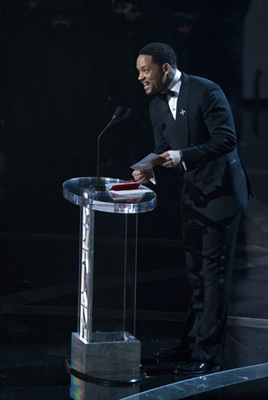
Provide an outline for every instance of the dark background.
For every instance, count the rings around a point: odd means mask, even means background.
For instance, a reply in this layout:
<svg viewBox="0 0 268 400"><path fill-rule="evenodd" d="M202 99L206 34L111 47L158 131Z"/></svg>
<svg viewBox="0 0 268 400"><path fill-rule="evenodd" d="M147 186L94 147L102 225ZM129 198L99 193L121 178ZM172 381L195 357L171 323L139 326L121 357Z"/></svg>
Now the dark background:
<svg viewBox="0 0 268 400"><path fill-rule="evenodd" d="M148 101L137 81L135 65L138 50L150 41L166 41L177 51L179 69L211 79L221 85L231 104L236 122L239 148L255 185L256 167L264 152L259 141L259 152L252 167L251 140L259 140L263 124L262 114L267 108L267 99L260 97L260 73L248 76L246 83L254 88L251 98L243 98L244 61L252 57L250 53L243 53L245 28L244 23L253 2L246 0L161 1L157 0L132 1L133 9L128 13L118 13L123 2L75 0L7 0L1 2L1 126L1 281L0 288L3 293L77 280L79 209L62 198L62 182L73 177L96 175L96 138L119 104L131 108L133 113L129 119L106 133L101 142L101 176L131 179L129 166L152 150L153 138L148 113ZM140 239L160 239L162 244L156 248L142 245L140 251L141 270L166 269L184 265L181 247L165 247L165 240L179 240L179 211L176 194L179 190L175 172L167 186L172 185L174 193L167 199L165 186L158 189L158 209L140 218ZM182 311L186 309L183 295L187 295L187 284L181 278L179 283L171 279L170 285L177 292L178 284L182 291L179 301ZM163 301L152 294L140 302L144 306L163 307ZM263 169L255 192L263 194L262 201L268 200L262 183L266 173ZM177 309L177 301L167 303L166 309ZM163 285L160 280L153 289L144 289L159 291ZM253 123L250 129L242 122L246 119ZM253 26L253 34L256 27L250 20L246 28Z"/></svg>
<svg viewBox="0 0 268 400"><path fill-rule="evenodd" d="M148 117L147 101L137 80L135 66L138 50L149 41L165 41L173 46L178 54L179 67L186 72L200 75L214 80L222 86L233 108L239 136L241 131L243 21L249 7L249 0L229 1L173 1L147 0L132 2L138 14L131 19L131 14L116 13L122 2L69 0L43 1L10 0L2 2L1 17L2 64L1 77L2 88L1 115L1 142L5 166L3 173L3 200L10 210L9 214L3 222L4 230L25 232L65 232L68 227L63 223L65 213L52 212L58 208L62 211L66 206L61 196L61 183L70 177L96 175L96 138L118 105L132 107L132 116L128 121L112 130L102 139L101 160L101 175L128 178L132 175L129 166L152 149L152 133Z"/></svg>
<svg viewBox="0 0 268 400"><path fill-rule="evenodd" d="M153 149L153 137L148 114L148 101L141 86L137 81L136 60L138 49L149 42L162 39L172 45L177 53L179 69L211 79L221 85L229 100L235 117L240 155L249 176L254 195L241 221L237 244L230 313L228 321L223 371L244 366L252 366L256 379L260 374L259 363L267 363L268 205L267 177L268 173L268 74L268 46L268 0L130 0L132 7L125 14L123 1L105 0L0 0L0 355L0 378L1 398L23 400L65 400L70 398L70 378L62 362L71 358L71 333L77 331L79 247L79 208L62 197L62 182L74 177L96 175L96 139L118 105L132 108L131 117L107 132L101 139L101 176L131 179L130 166ZM108 332L125 329L141 341L143 365L148 377L137 387L119 387L117 399L130 390L142 391L165 385L167 390L175 390L170 384L189 377L174 376L175 363L155 363L152 357L159 347L177 346L185 315L189 293L181 241L178 198L180 187L176 171L172 171L167 185L157 188L158 207L153 211L139 215L136 334L134 330L133 298L135 215L128 216L128 256L126 308L126 327L122 326L124 243L124 215L96 212L93 331ZM250 398L267 399L267 381L259 380L204 393L197 399ZM112 387L102 387L76 379L77 397L99 398L110 399ZM231 373L240 379L244 372L240 369Z"/></svg>

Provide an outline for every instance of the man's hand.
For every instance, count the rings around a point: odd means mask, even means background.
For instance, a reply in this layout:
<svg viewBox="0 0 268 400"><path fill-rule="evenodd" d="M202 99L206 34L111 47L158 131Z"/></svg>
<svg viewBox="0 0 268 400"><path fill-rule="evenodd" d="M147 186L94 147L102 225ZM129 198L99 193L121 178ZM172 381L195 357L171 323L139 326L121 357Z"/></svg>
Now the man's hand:
<svg viewBox="0 0 268 400"><path fill-rule="evenodd" d="M181 153L179 150L175 151L174 150L170 150L160 154L160 158L161 157L165 159L165 162L161 165L164 167L168 168L172 168L179 165L182 161L182 158Z"/></svg>
<svg viewBox="0 0 268 400"><path fill-rule="evenodd" d="M134 170L132 174L132 177L133 175L135 181L141 183L147 183L153 175L152 170Z"/></svg>

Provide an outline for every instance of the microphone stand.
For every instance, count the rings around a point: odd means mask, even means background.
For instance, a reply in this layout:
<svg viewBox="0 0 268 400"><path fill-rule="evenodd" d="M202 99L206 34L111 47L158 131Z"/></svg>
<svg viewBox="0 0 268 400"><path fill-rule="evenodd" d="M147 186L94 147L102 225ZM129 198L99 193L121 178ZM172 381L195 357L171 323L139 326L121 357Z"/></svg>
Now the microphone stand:
<svg viewBox="0 0 268 400"><path fill-rule="evenodd" d="M101 137L105 132L108 128L126 118L125 117L119 118L120 114L121 114L122 108L120 105L115 111L113 116L111 120L99 135L97 139L97 181L96 185L91 185L90 188L93 192L102 192L106 190L106 186L104 184L100 184L100 157L100 139Z"/></svg>

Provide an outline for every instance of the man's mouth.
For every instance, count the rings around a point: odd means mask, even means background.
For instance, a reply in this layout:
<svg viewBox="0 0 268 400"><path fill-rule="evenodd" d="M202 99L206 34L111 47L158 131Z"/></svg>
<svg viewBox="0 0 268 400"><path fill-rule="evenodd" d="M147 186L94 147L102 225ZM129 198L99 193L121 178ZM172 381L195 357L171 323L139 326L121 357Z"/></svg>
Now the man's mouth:
<svg viewBox="0 0 268 400"><path fill-rule="evenodd" d="M142 84L144 85L144 89L145 91L149 89L150 85L149 83L145 82Z"/></svg>

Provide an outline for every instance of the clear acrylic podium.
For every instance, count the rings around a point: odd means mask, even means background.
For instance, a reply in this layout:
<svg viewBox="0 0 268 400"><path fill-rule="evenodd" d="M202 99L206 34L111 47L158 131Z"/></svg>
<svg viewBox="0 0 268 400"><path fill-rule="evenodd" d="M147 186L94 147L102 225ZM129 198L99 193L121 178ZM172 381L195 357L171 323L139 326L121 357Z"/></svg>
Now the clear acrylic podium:
<svg viewBox="0 0 268 400"><path fill-rule="evenodd" d="M93 294L94 256L95 212L100 212L118 214L136 214L148 212L154 209L156 205L156 194L145 186L141 186L142 193L124 196L112 196L110 191L95 191L91 188L97 183L96 177L80 177L68 180L63 183L63 195L67 200L81 208L80 219L80 246L78 301L78 323L77 332L72 333L71 369L85 375L93 376L97 378L123 380L136 379L140 373L140 343L133 334L126 332L125 327L126 310L125 305L125 299L122 299L122 318L123 324L122 331L112 332L92 332ZM110 178L100 178L100 183L107 186L111 184L124 183L122 180ZM124 257L124 285L123 296L126 296L126 287L127 257ZM137 269L137 252L135 252L135 269ZM136 300L134 306L133 314L135 320L136 312ZM135 277L134 290L134 296L136 296L136 279ZM137 223L136 225L136 243L137 241Z"/></svg>

